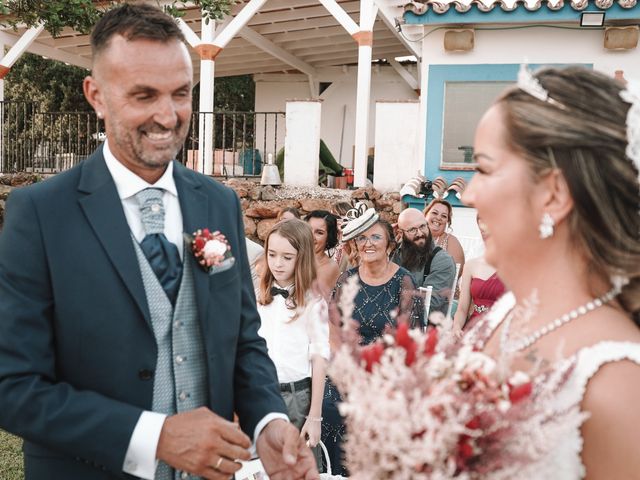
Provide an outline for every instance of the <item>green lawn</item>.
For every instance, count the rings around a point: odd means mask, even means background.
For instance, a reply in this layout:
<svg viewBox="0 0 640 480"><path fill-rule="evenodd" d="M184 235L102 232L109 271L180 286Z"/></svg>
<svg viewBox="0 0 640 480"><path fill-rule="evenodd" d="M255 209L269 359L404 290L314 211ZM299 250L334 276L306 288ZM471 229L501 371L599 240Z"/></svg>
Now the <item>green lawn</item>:
<svg viewBox="0 0 640 480"><path fill-rule="evenodd" d="M24 479L23 469L22 446L22 441L18 438L0 430L0 479L5 480L20 480Z"/></svg>

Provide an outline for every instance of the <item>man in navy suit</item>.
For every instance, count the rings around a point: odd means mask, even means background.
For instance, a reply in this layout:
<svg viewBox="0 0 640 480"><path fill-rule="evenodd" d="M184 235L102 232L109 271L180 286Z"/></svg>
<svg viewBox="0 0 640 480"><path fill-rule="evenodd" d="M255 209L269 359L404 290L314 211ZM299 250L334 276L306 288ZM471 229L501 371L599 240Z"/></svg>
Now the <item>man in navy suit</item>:
<svg viewBox="0 0 640 480"><path fill-rule="evenodd" d="M24 438L25 468L28 480L143 478L229 478L239 467L237 460L246 460L253 441L271 479L317 479L314 459L295 428L287 421L275 371L260 337L238 198L231 190L172 161L186 138L191 116L192 65L181 34L174 21L155 7L123 4L104 15L92 32L93 70L84 83L85 96L105 123L107 142L90 157L75 168L42 183L13 192L7 203L5 228L0 236L0 427ZM182 236L204 228L220 231L226 238L235 261L212 273L199 266ZM140 192L157 192L161 202L148 208L164 217L152 237L175 255L160 257L164 266L172 257L177 269L173 296L143 245L150 233ZM236 412L242 428L231 422Z"/></svg>

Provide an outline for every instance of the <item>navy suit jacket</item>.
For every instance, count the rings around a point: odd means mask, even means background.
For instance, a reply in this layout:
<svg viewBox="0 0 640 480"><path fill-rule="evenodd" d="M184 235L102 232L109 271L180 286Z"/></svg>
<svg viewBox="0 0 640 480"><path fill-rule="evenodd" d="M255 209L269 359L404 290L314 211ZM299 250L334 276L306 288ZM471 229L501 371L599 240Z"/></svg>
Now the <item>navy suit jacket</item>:
<svg viewBox="0 0 640 480"><path fill-rule="evenodd" d="M40 183L14 191L7 202L5 227L0 234L0 427L23 437L27 480L127 478L121 469L131 436L142 410L151 410L154 372L157 353L146 297L130 231L114 183L99 149L94 155L71 170ZM192 261L200 325L205 342L209 408L229 420L237 411L242 429L251 437L258 422L269 412L287 413L278 390L276 371L267 354L265 342L257 333L259 322L246 252L242 215L238 199L233 191L174 162L174 176L184 221L184 231L190 233L205 227L225 233L236 261L231 269L209 276L185 248L184 261Z"/></svg>

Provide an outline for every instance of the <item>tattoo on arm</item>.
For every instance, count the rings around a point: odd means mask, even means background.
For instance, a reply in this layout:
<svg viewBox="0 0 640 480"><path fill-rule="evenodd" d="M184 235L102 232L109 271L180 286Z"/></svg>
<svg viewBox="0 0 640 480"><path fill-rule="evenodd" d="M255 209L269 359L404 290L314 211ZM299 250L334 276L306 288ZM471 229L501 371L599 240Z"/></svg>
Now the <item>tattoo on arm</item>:
<svg viewBox="0 0 640 480"><path fill-rule="evenodd" d="M548 360L538 355L538 349L533 349L528 352L524 358L534 366L534 370L538 370L539 371L544 370L550 366L550 364Z"/></svg>

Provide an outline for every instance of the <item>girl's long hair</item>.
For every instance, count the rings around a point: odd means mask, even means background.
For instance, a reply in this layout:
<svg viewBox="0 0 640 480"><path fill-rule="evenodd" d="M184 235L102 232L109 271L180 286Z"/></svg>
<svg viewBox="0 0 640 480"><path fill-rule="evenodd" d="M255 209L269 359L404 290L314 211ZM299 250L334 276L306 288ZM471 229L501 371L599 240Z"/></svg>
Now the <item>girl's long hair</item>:
<svg viewBox="0 0 640 480"><path fill-rule="evenodd" d="M306 222L296 219L291 219L276 223L269 232L264 245L266 265L261 276L258 292L258 302L264 306L272 303L271 287L273 286L274 278L268 266L268 257L270 237L275 233L286 239L297 252L294 273L294 288L286 302L289 309L301 309L305 307L308 299L307 295L317 277L315 262L313 236L311 228ZM296 313L293 319L298 318Z"/></svg>

